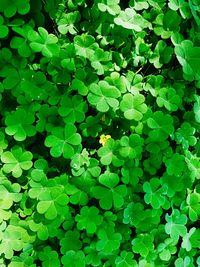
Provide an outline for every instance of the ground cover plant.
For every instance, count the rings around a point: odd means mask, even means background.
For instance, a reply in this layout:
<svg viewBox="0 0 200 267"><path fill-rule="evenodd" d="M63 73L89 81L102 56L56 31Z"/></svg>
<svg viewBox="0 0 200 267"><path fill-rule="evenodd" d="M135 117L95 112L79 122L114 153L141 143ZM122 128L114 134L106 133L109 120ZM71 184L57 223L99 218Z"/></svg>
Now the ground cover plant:
<svg viewBox="0 0 200 267"><path fill-rule="evenodd" d="M200 93L200 0L126 0L0 0L0 109L1 113L0 152L0 267L82 267L86 266L147 267L193 267L200 266L200 231L199 227L200 211Z"/></svg>

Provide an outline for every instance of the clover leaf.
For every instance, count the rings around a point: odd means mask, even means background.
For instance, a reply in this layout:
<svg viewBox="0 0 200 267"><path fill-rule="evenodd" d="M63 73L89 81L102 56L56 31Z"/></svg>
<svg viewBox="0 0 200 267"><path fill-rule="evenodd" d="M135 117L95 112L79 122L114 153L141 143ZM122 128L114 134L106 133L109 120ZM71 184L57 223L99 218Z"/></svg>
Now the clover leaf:
<svg viewBox="0 0 200 267"><path fill-rule="evenodd" d="M78 79L74 79L72 82L72 85L71 86L73 90L78 90L79 94L83 96L86 96L88 93L88 88L83 81Z"/></svg>
<svg viewBox="0 0 200 267"><path fill-rule="evenodd" d="M181 214L179 210L175 209L174 209L171 215L167 214L166 215L165 217L167 222L165 225L165 230L167 234L169 234L172 239L176 241L178 240L180 236L182 237L186 235L187 231L187 229L185 225L187 222L187 217L185 214Z"/></svg>
<svg viewBox="0 0 200 267"><path fill-rule="evenodd" d="M2 182L4 183L0 185L0 209L7 210L9 210L13 204L15 202L19 202L23 196L19 193L21 189L19 184L15 183L11 184L9 181L5 181L6 182Z"/></svg>
<svg viewBox="0 0 200 267"><path fill-rule="evenodd" d="M165 205L166 200L165 196L167 192L167 186L164 186L160 188L159 189L160 185L160 180L157 178L153 178L149 181L151 182L145 182L143 185L143 189L146 194L145 193L144 199L147 204L151 204L154 209L157 209Z"/></svg>
<svg viewBox="0 0 200 267"><path fill-rule="evenodd" d="M84 191L80 190L79 190L76 188L70 197L70 203L71 203L75 205L79 204L80 205L84 206L88 203L89 199L88 201L88 196Z"/></svg>
<svg viewBox="0 0 200 267"><path fill-rule="evenodd" d="M59 49L57 45L58 39L54 34L49 34L45 28L39 27L38 30L38 32L33 30L30 30L28 33L28 40L30 41L30 45L31 49L35 52L41 52L45 57L50 58L56 55L59 51Z"/></svg>
<svg viewBox="0 0 200 267"><path fill-rule="evenodd" d="M97 84L91 84L89 88L89 92L90 91L87 98L90 104L96 107L97 110L101 112L107 112L111 107L114 111L115 110L117 109L119 105L119 101L116 99L119 98L121 94L119 90L113 86L109 85L106 81L101 81Z"/></svg>
<svg viewBox="0 0 200 267"><path fill-rule="evenodd" d="M119 13L121 9L120 10L119 2L121 1L117 0L113 0L115 1L109 0L100 0L102 1L98 2L98 7L100 11L104 12L108 11L107 12L110 14L114 16L115 15Z"/></svg>
<svg viewBox="0 0 200 267"><path fill-rule="evenodd" d="M149 133L149 135L151 139L156 141L157 140L163 141L168 138L169 135L173 133L173 120L171 116L167 114L165 114L161 111L156 111L153 115L152 117L147 119L147 125L152 129Z"/></svg>
<svg viewBox="0 0 200 267"><path fill-rule="evenodd" d="M130 8L126 8L125 11L121 11L119 15L114 20L114 22L118 25L122 26L123 28L133 30L137 32L143 31L141 30L148 27L149 28L151 28L152 27L150 22L149 22L145 19L139 14L135 12L135 10Z"/></svg>
<svg viewBox="0 0 200 267"><path fill-rule="evenodd" d="M114 86L119 89L121 93L125 93L127 90L126 86L127 82L127 80L125 76L121 75L117 72L112 72L110 75L110 76L105 77L105 81L107 81L110 85Z"/></svg>
<svg viewBox="0 0 200 267"><path fill-rule="evenodd" d="M63 238L60 240L61 250L62 254L64 254L69 251L71 250L76 251L78 251L82 246L81 242L79 238L80 238L80 233L78 231L74 230L75 231L67 231Z"/></svg>
<svg viewBox="0 0 200 267"><path fill-rule="evenodd" d="M192 264L193 259L190 258L192 257L186 256L184 258L180 257L182 258L178 257L180 258L176 259L175 263L175 267L179 267L183 266L190 267L194 267L193 262Z"/></svg>
<svg viewBox="0 0 200 267"><path fill-rule="evenodd" d="M76 215L75 220L76 222L77 220L77 227L79 230L86 229L87 233L89 234L93 234L96 232L97 228L97 226L101 224L103 220L103 217L99 215L99 211L96 207L92 206L93 207L83 207L80 212L80 215Z"/></svg>
<svg viewBox="0 0 200 267"><path fill-rule="evenodd" d="M132 202L130 202L127 206L124 211L124 215L123 222L126 224L134 225L135 227L139 224L140 218L141 218L143 214L144 206L140 203L135 204Z"/></svg>
<svg viewBox="0 0 200 267"><path fill-rule="evenodd" d="M196 144L197 140L195 136L194 137L195 132L195 128L191 127L190 123L186 122L185 122L181 125L180 129L179 127L175 133L175 139L178 144L182 144L182 145L184 149L188 149L190 145L191 146L194 146Z"/></svg>
<svg viewBox="0 0 200 267"><path fill-rule="evenodd" d="M12 225L11 224L7 226L5 230L1 232L0 239L1 243L0 244L0 253L1 255L4 254L6 259L11 259L13 256L15 251L18 252L22 250L25 246L25 244L30 242L30 243L34 241L34 239L31 239L27 233L27 231L23 228L20 226L18 226Z"/></svg>
<svg viewBox="0 0 200 267"><path fill-rule="evenodd" d="M123 113L124 111L124 117L129 120L132 120L139 121L143 118L143 114L147 112L147 106L148 105L144 104L145 98L142 94L133 95L129 93L128 93L124 95L123 96L122 100L120 103L120 108Z"/></svg>
<svg viewBox="0 0 200 267"><path fill-rule="evenodd" d="M102 49L98 48L99 49L96 49L94 53L91 57L90 59L91 63L91 66L96 70L98 75L103 75L105 71L107 71L111 69L112 67L112 63L110 62L112 57L111 58L111 53L107 51L106 52Z"/></svg>
<svg viewBox="0 0 200 267"><path fill-rule="evenodd" d="M37 209L38 213L46 215L45 216L45 218L49 219L47 220L52 220L56 218L59 212L59 209L62 210L62 209L68 202L67 196L66 196L63 194L56 194L52 197L53 196L48 196L47 192L43 197L40 194L40 200L41 200L37 205ZM43 199L44 198L46 199Z"/></svg>
<svg viewBox="0 0 200 267"><path fill-rule="evenodd" d="M30 112L26 113L28 112L24 109L19 109L14 112L6 116L5 123L7 126L5 129L6 134L13 136L15 140L20 141L24 141L26 138L26 136L31 136L35 135L36 131L35 127L32 124L34 123L35 119L32 113Z"/></svg>
<svg viewBox="0 0 200 267"><path fill-rule="evenodd" d="M177 94L176 93L175 89L171 88L163 88L158 91L158 96L156 100L157 103L159 107L163 107L164 106L167 110L172 111L176 111L180 105L182 101L181 100L180 96Z"/></svg>
<svg viewBox="0 0 200 267"><path fill-rule="evenodd" d="M104 186L94 186L92 190L94 197L100 200L100 205L104 210L108 210L113 206L118 209L119 208L124 204L124 198L127 193L127 190L125 185L118 185L119 181L119 178L117 174L106 171L105 173L100 175L99 180L99 182Z"/></svg>
<svg viewBox="0 0 200 267"><path fill-rule="evenodd" d="M120 141L120 145L119 152L122 157L132 159L136 158L140 158L141 156L143 143L144 143L142 138L137 134L131 134L129 137L125 136L122 137Z"/></svg>
<svg viewBox="0 0 200 267"><path fill-rule="evenodd" d="M185 40L183 41L175 47L175 53L178 60L181 65L182 65L184 74L185 74L184 77L188 80L199 80L200 78L200 74L199 70L197 66L198 66L200 60L199 55L200 47L194 47L192 42L189 40Z"/></svg>
<svg viewBox="0 0 200 267"><path fill-rule="evenodd" d="M1 160L4 164L3 167L3 171L6 173L12 173L12 174L15 178L19 178L22 174L23 170L29 170L32 166L33 164L31 160L32 160L33 156L31 152L22 150L22 148L18 146L14 146L16 147L11 148L11 151L7 151L3 152L1 156Z"/></svg>
<svg viewBox="0 0 200 267"><path fill-rule="evenodd" d="M78 153L77 153L72 157L71 162L70 164L72 168L72 172L74 176L78 176L82 174L82 173L87 170L85 170L84 165L89 168L90 162L89 154L85 148L80 154Z"/></svg>
<svg viewBox="0 0 200 267"><path fill-rule="evenodd" d="M80 13L77 11L73 11L75 12L70 12L66 14L64 12L57 22L58 27L58 31L62 34L64 35L69 32L71 34L76 34L77 32L76 27L73 25L78 22L79 22L80 18Z"/></svg>
<svg viewBox="0 0 200 267"><path fill-rule="evenodd" d="M170 61L172 57L173 53L173 48L169 46L167 46L166 42L162 41L164 40L159 40L155 47L155 48L151 55L149 60L151 64L152 62L154 66L154 67L159 69L160 68L164 65L162 64L168 64Z"/></svg>
<svg viewBox="0 0 200 267"><path fill-rule="evenodd" d="M96 246L97 251L101 251L105 253L113 253L111 252L119 248L122 237L120 233L115 233L113 229L111 227L106 229L100 229L97 234L99 241L97 241Z"/></svg>
<svg viewBox="0 0 200 267"><path fill-rule="evenodd" d="M87 255L86 256L86 264L95 266L99 266L101 263L101 255L97 254L96 252L95 243L91 243L93 244L89 244L91 245L84 248L86 249L84 250Z"/></svg>
<svg viewBox="0 0 200 267"><path fill-rule="evenodd" d="M43 250L44 251L39 252L39 259L42 260L44 267L50 266L52 265L56 267L59 267L60 265L60 261L58 257L58 253L54 250L52 250L50 246L46 246Z"/></svg>
<svg viewBox="0 0 200 267"><path fill-rule="evenodd" d="M190 171L190 175L192 179L200 179L200 164L199 157L192 155L188 150L185 158L185 160L187 164L187 166Z"/></svg>
<svg viewBox="0 0 200 267"><path fill-rule="evenodd" d="M200 215L200 195L196 190L193 192L188 192L187 198L186 199L186 203L183 202L182 205L182 209L187 211L190 219L193 222L197 221Z"/></svg>
<svg viewBox="0 0 200 267"><path fill-rule="evenodd" d="M99 47L98 46L96 42L95 44L95 39L91 35L85 34L81 34L83 35L75 36L74 39L74 43L76 51L76 54L80 56L85 58L89 58L94 54L94 50Z"/></svg>
<svg viewBox="0 0 200 267"><path fill-rule="evenodd" d="M185 165L184 156L179 154L180 153L176 153L174 154L173 154L171 158L166 160L167 171L169 175L171 175L180 176L183 172L185 169L186 163Z"/></svg>
<svg viewBox="0 0 200 267"><path fill-rule="evenodd" d="M6 37L7 37L7 36L9 32L9 30L7 26L5 25L4 24L4 19L1 15L0 18L0 39L2 39Z"/></svg>
<svg viewBox="0 0 200 267"><path fill-rule="evenodd" d="M122 178L123 183L127 184L130 183L132 185L136 185L138 183L139 179L140 178L141 178L143 174L143 170L141 168L137 167L136 166L134 162L126 161L126 162L123 166L121 170Z"/></svg>
<svg viewBox="0 0 200 267"><path fill-rule="evenodd" d="M105 145L98 150L98 155L100 158L100 162L104 165L110 165L112 161L113 165L115 165L119 162L120 163L117 157L114 152L116 151L117 145L114 139L110 138L105 144Z"/></svg>
<svg viewBox="0 0 200 267"><path fill-rule="evenodd" d="M174 10L171 10L167 11L164 15L163 22L163 26L165 30L170 31L178 31L179 29L179 24L181 23L181 19L179 15Z"/></svg>
<svg viewBox="0 0 200 267"><path fill-rule="evenodd" d="M117 257L115 261L116 266L118 267L122 267L127 266L136 267L137 265L136 261L134 260L133 259L133 254L131 252L123 251L119 254L121 255Z"/></svg>
<svg viewBox="0 0 200 267"><path fill-rule="evenodd" d="M75 147L81 144L81 135L76 132L76 128L73 124L69 123L64 127L64 129L60 127L58 128L54 128L52 131L52 135L47 136L46 140L45 141L45 146L50 147L51 147L50 152L53 157L60 157L62 154L64 158L71 158L75 153Z"/></svg>
<svg viewBox="0 0 200 267"><path fill-rule="evenodd" d="M10 44L11 48L16 49L17 49L20 56L23 57L27 57L31 56L32 52L30 47L29 46L27 38L28 33L32 28L30 26L26 25L22 26L24 27L17 28L17 27L12 29L21 36L14 36L12 39Z"/></svg>
<svg viewBox="0 0 200 267"><path fill-rule="evenodd" d="M102 114L100 114L96 116L88 116L85 121L86 122L83 122L80 126L80 128L82 131L83 136L89 137L89 136L93 137L97 137L102 130L102 125L100 125L100 116L98 116Z"/></svg>
<svg viewBox="0 0 200 267"><path fill-rule="evenodd" d="M59 107L58 112L63 118L64 116L65 121L69 123L69 122L73 123L76 122L80 122L84 121L85 116L85 112L86 114L88 108L86 102L84 102L82 97L80 96L74 96L71 98L70 98L66 96L64 97L63 97L60 104L61 104L60 109Z"/></svg>
<svg viewBox="0 0 200 267"><path fill-rule="evenodd" d="M2 2L1 0L0 11L1 12L3 12L6 17L9 18L13 17L16 13L17 11L20 15L24 15L27 14L30 10L30 6L29 1L22 0L18 0L14 2L10 2L9 0L3 0Z"/></svg>
<svg viewBox="0 0 200 267"><path fill-rule="evenodd" d="M46 219L41 215L37 213L35 213L34 216L35 221L31 220L29 221L28 225L32 232L37 234L38 239L42 241L44 241L48 239L49 238L58 236L59 232L58 229L61 224L63 221L64 220L58 217L57 217L56 221L49 221Z"/></svg>
<svg viewBox="0 0 200 267"><path fill-rule="evenodd" d="M62 185L57 185L56 181L54 180L50 181L46 180L48 181L44 181L44 186L42 183L38 183L33 181L30 183L32 188L29 190L29 194L30 198L39 200L36 206L37 212L40 214L44 214L45 218L49 220L53 220L54 219L60 214L67 213L68 209L67 205L69 201L69 199L65 192L65 187L64 189Z"/></svg>
<svg viewBox="0 0 200 267"><path fill-rule="evenodd" d="M187 2L183 2L180 0L170 0L168 4L170 8L171 9L175 11L179 10L181 15L184 19L187 18L191 17L191 13L189 9L189 3Z"/></svg>
<svg viewBox="0 0 200 267"><path fill-rule="evenodd" d="M85 267L85 256L83 252L82 251L78 251L76 252L72 250L68 251L62 256L61 261L62 262L64 267L69 267L67 266L76 267Z"/></svg>
<svg viewBox="0 0 200 267"><path fill-rule="evenodd" d="M166 238L168 239L165 239L164 243L160 243L157 248L157 250L159 254L160 259L167 262L168 261L171 259L172 255L174 255L176 253L177 249L176 247L177 241L176 241L171 238Z"/></svg>
<svg viewBox="0 0 200 267"><path fill-rule="evenodd" d="M190 251L192 248L192 244L191 240L190 240L193 235L196 231L196 228L194 227L192 227L189 232L185 235L184 235L183 239L182 244L181 243L182 248L186 249L186 251Z"/></svg>
<svg viewBox="0 0 200 267"><path fill-rule="evenodd" d="M137 236L139 237L134 238L131 243L132 245L132 249L134 253L138 253L139 254L143 257L147 257L150 252L154 250L153 237L151 234L141 234Z"/></svg>

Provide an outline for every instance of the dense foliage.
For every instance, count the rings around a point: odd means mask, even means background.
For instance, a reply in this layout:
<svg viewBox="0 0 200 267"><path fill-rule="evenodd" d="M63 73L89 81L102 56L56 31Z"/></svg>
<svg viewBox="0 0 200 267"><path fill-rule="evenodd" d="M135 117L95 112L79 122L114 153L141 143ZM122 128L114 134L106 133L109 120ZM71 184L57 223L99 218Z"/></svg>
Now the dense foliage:
<svg viewBox="0 0 200 267"><path fill-rule="evenodd" d="M200 231L199 227L200 209L200 136L200 0L126 0L0 0L0 104L1 118L0 143L0 267L60 267L108 266L125 267L162 267L167 266L184 267L193 267L200 266Z"/></svg>

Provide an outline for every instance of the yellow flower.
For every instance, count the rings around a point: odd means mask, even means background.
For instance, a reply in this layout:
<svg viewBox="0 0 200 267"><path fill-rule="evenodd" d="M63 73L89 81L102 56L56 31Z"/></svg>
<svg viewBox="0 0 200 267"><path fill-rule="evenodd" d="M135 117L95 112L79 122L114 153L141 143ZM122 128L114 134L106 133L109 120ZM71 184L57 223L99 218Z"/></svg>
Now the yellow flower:
<svg viewBox="0 0 200 267"><path fill-rule="evenodd" d="M102 134L100 137L99 143L103 145L104 146L107 140L111 138L111 136L110 135L106 135Z"/></svg>

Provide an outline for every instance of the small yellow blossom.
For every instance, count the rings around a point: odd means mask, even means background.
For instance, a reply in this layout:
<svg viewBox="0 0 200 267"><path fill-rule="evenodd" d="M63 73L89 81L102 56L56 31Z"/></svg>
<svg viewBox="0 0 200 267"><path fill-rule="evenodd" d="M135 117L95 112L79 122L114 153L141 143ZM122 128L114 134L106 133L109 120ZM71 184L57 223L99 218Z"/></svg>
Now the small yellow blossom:
<svg viewBox="0 0 200 267"><path fill-rule="evenodd" d="M103 145L104 146L107 140L111 138L111 136L110 135L106 135L102 134L100 137L99 143Z"/></svg>

